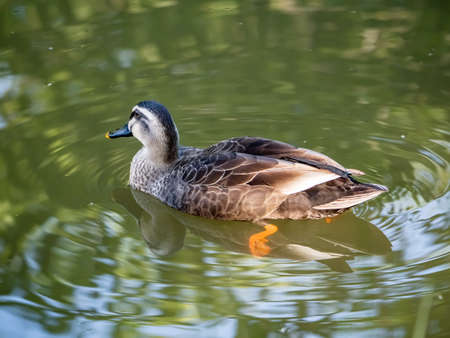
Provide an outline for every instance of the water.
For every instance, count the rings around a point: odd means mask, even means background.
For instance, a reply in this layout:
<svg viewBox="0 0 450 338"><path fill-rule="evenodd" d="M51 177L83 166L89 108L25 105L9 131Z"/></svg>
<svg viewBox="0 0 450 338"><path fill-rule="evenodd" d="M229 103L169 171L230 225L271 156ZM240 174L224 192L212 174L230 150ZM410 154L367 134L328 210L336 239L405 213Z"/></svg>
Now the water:
<svg viewBox="0 0 450 338"><path fill-rule="evenodd" d="M72 336L293 337L348 336L443 337L449 334L449 141L450 26L448 1L259 1L242 3L233 1L149 1L5 3L1 8L0 51L0 304L1 336L40 337ZM326 153L346 166L366 171L365 181L387 185L391 192L358 207L335 222L279 222L280 231L269 243L280 248L264 258L249 256L246 238L256 229L253 224L199 220L164 207L157 201L147 198L144 211L126 187L129 163L139 146L135 139L106 141L104 132L123 125L133 105L143 99L155 99L167 105L177 124L183 144L203 147L231 136L252 135L273 138Z"/></svg>

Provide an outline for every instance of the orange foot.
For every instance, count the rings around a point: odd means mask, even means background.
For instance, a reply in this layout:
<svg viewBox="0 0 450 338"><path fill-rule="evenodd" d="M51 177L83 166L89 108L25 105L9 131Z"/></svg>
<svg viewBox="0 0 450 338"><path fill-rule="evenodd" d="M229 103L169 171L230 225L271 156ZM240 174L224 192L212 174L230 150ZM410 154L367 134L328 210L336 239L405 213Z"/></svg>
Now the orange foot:
<svg viewBox="0 0 450 338"><path fill-rule="evenodd" d="M249 245L250 251L253 256L260 257L264 256L270 253L271 249L266 243L268 242L267 236L271 235L278 231L278 226L271 224L264 225L265 231L259 232L254 234L250 236L249 241Z"/></svg>

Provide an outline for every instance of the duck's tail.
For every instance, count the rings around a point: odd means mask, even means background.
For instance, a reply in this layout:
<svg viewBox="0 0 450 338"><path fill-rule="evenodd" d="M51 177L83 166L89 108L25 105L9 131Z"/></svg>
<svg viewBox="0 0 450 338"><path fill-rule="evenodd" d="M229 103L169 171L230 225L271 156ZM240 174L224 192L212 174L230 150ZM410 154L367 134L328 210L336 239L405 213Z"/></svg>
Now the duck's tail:
<svg viewBox="0 0 450 338"><path fill-rule="evenodd" d="M382 185L360 182L353 177L363 175L365 173L356 169L343 169L327 164L307 159L287 156L280 159L304 164L312 166L319 169L325 169L340 176L340 177L333 181L342 183L336 185L336 187L338 192L335 200L326 202L322 204L313 205L313 209L320 210L346 209L376 197L382 193L388 191L388 188ZM353 184L349 186L347 181L351 181Z"/></svg>
<svg viewBox="0 0 450 338"><path fill-rule="evenodd" d="M388 188L382 185L370 183L363 183L358 181L353 177L350 174L348 178L354 183L349 191L345 194L337 199L327 203L314 206L313 209L319 210L342 209L349 208L356 205L364 202L374 198L383 193L388 191Z"/></svg>

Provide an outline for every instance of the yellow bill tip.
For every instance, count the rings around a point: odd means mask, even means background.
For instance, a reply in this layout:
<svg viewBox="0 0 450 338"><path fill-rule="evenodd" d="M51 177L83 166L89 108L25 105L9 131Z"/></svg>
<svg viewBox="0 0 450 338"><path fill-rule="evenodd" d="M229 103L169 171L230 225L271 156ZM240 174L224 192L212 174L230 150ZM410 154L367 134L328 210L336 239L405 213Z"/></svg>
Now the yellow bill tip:
<svg viewBox="0 0 450 338"><path fill-rule="evenodd" d="M109 132L106 132L105 134L105 138L110 139Z"/></svg>

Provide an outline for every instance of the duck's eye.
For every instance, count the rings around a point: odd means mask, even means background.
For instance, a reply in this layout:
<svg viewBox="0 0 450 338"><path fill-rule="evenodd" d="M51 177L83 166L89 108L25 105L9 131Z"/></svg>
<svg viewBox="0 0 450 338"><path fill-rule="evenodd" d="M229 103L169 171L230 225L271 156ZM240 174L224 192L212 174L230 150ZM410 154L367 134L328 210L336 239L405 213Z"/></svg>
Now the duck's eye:
<svg viewBox="0 0 450 338"><path fill-rule="evenodd" d="M136 111L138 110L133 110L131 113L130 118L128 119L132 119L133 117L137 118L141 116L140 112Z"/></svg>

